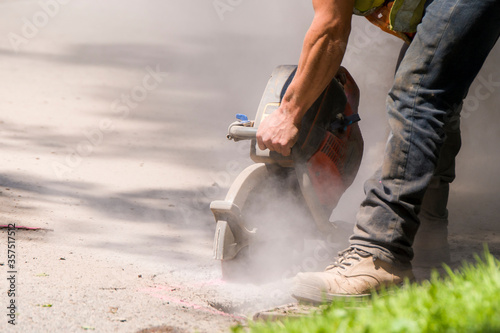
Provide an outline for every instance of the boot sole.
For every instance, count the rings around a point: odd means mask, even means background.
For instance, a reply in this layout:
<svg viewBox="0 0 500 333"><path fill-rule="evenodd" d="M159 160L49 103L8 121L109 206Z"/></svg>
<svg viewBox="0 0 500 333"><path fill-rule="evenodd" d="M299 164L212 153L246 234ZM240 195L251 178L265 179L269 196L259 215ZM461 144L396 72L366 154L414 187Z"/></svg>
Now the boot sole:
<svg viewBox="0 0 500 333"><path fill-rule="evenodd" d="M348 294L333 294L322 291L314 286L301 284L294 286L291 290L291 295L296 299L301 302L303 302L318 305L337 301L352 302L363 302L367 300L371 297L371 294L356 294L352 295Z"/></svg>

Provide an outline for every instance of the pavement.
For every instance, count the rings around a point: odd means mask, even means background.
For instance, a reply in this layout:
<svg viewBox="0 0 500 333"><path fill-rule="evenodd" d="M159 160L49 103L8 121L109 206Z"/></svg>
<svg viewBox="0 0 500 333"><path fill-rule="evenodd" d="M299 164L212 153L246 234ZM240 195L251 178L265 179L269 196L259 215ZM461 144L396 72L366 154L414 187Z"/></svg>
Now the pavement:
<svg viewBox="0 0 500 333"><path fill-rule="evenodd" d="M215 224L208 205L212 200L222 199L237 173L250 163L247 143L236 144L225 140L226 129L236 113L254 114L271 70L277 65L297 63L303 38L313 14L309 1L221 1L43 0L37 1L0 1L0 115L0 226L0 278L1 332L144 332L151 331L168 332L226 332L234 325L245 322L255 310L291 302L287 289L290 277L262 284L223 282L219 263L212 259L212 241ZM450 204L451 244L455 260L469 259L487 243L494 254L500 255L498 209L499 111L500 49L497 45L470 91L463 122L464 144L457 166L458 176ZM359 175L331 217L353 223L362 194L362 184L380 161L387 132L384 104L401 42L370 27L366 21L356 17L345 66L349 68L363 92L360 111L366 151ZM294 267L293 271L321 269L318 259ZM9 323L10 303L16 304L14 325ZM10 244L16 247L13 259L7 257ZM18 226L9 236L9 223Z"/></svg>

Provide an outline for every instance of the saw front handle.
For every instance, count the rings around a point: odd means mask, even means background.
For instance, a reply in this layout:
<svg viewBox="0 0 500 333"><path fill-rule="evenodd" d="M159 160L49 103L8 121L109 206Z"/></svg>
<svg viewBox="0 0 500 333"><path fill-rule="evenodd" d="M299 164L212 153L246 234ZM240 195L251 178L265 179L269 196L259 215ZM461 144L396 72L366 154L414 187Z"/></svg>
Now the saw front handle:
<svg viewBox="0 0 500 333"><path fill-rule="evenodd" d="M283 167L293 167L292 156L284 156L274 151L267 149L261 150L258 146L256 138L258 126L255 126L255 121L250 121L246 115L241 114L237 114L236 117L238 120L229 125L227 139L236 141L247 140L252 140L250 147L250 155L253 161L257 163L273 164L277 164Z"/></svg>
<svg viewBox="0 0 500 333"><path fill-rule="evenodd" d="M256 139L257 128L253 127L253 122L247 122L245 123L240 121L236 121L231 124L228 129L227 139L236 141L245 140L249 140Z"/></svg>

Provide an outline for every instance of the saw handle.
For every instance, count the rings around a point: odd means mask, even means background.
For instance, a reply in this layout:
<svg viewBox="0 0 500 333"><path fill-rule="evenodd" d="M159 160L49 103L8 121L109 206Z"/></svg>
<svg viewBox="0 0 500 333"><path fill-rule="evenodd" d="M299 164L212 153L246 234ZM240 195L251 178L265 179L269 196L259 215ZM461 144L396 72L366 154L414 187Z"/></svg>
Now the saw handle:
<svg viewBox="0 0 500 333"><path fill-rule="evenodd" d="M256 127L242 125L240 122L235 122L229 126L228 131L227 138L230 140L238 141L243 140L249 140L256 139L257 129Z"/></svg>

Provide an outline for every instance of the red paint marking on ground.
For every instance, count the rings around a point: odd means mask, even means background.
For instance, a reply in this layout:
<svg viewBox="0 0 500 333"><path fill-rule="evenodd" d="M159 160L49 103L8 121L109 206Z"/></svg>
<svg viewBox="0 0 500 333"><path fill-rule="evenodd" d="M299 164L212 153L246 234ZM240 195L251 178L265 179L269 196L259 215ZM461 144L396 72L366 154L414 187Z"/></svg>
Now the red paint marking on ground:
<svg viewBox="0 0 500 333"><path fill-rule="evenodd" d="M155 288L150 288L146 289L139 290L153 297L172 303L180 305L191 308L197 310L213 314L229 317L238 320L246 320L247 318L237 315L231 314L224 312L205 306L194 303L189 302L181 299L157 293Z"/></svg>
<svg viewBox="0 0 500 333"><path fill-rule="evenodd" d="M205 282L188 283L188 284L183 286L179 285L156 285L152 288L159 290L173 291L176 290L185 289L186 286L189 287L193 287L198 288L208 286L222 286L226 284L226 282L221 279L212 279L214 280L203 281Z"/></svg>

